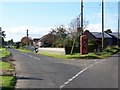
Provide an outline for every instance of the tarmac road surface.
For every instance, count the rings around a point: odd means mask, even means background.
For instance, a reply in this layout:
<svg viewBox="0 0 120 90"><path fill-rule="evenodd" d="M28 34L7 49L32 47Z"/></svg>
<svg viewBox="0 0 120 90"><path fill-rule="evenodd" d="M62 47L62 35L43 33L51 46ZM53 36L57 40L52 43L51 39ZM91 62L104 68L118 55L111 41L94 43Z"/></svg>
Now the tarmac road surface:
<svg viewBox="0 0 120 90"><path fill-rule="evenodd" d="M48 57L32 53L24 53L13 49L9 49L9 50L13 55L14 57L12 58L16 61L13 61L15 65L16 69L16 75L17 79L16 88L61 88L59 89L66 88L118 88L118 59L120 55L120 53L117 54L107 59L103 59L85 60L65 60L55 59Z"/></svg>

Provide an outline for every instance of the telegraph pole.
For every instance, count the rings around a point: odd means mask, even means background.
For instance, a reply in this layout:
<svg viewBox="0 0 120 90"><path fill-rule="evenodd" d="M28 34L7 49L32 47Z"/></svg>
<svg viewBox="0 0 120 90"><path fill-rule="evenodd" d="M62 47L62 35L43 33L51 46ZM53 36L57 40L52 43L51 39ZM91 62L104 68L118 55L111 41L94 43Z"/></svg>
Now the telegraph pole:
<svg viewBox="0 0 120 90"><path fill-rule="evenodd" d="M119 41L119 37L120 33L119 35L120 31L120 0L118 3L118 36L117 43L119 48L120 42Z"/></svg>
<svg viewBox="0 0 120 90"><path fill-rule="evenodd" d="M81 34L83 34L83 0L81 0Z"/></svg>
<svg viewBox="0 0 120 90"><path fill-rule="evenodd" d="M27 37L27 46L29 46L28 36L29 36L28 32L28 28L26 33Z"/></svg>
<svg viewBox="0 0 120 90"><path fill-rule="evenodd" d="M102 0L102 52L104 48L104 0Z"/></svg>
<svg viewBox="0 0 120 90"><path fill-rule="evenodd" d="M120 27L119 29L120 22L119 24L119 18L118 20L118 35L117 44L119 47L119 31Z"/></svg>

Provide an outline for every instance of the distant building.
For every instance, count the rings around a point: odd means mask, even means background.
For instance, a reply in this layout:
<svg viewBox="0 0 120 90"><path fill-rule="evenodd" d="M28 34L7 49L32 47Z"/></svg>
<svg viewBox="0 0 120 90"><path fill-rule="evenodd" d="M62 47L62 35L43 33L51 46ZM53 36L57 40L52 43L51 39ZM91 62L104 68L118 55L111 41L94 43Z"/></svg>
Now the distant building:
<svg viewBox="0 0 120 90"><path fill-rule="evenodd" d="M22 46L23 45L27 45L27 43L30 47L31 46L33 45L33 41L32 38L28 37L28 39L26 36L22 38L21 41Z"/></svg>
<svg viewBox="0 0 120 90"><path fill-rule="evenodd" d="M54 41L53 40L54 36L51 34L48 34L44 35L44 36L40 38L41 45L44 47L51 47Z"/></svg>

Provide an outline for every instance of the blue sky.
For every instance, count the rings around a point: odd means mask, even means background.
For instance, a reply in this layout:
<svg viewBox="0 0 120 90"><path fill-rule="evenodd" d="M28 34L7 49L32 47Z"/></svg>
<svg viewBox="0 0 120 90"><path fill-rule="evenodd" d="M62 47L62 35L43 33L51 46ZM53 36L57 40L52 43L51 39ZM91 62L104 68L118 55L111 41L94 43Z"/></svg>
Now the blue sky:
<svg viewBox="0 0 120 90"><path fill-rule="evenodd" d="M14 25L14 26L21 25L32 25L41 27L45 27L57 24L58 23L65 23L70 21L67 21L75 17L76 17L77 13L78 15L80 11L79 8L79 3L40 3L34 2L30 3L30 2L28 3L3 3L3 18L5 18L5 20L3 20L4 25L8 23L5 22L9 22L13 21L16 23L10 23L9 26L10 27Z"/></svg>
<svg viewBox="0 0 120 90"><path fill-rule="evenodd" d="M19 41L21 38L22 37L26 35L26 29L29 29L29 33L30 37L34 38L36 37L40 37L47 33L53 28L56 26L63 24L63 25L68 26L70 22L80 14L80 2L1 2L0 5L0 16L2 20L1 20L0 24L3 30L5 30L6 34L7 34L6 39L7 40L12 39L13 37L14 41ZM100 32L101 30L101 2L85 2L84 5L84 20L89 21L88 27L85 29L89 29L91 31L96 31ZM113 31L117 31L117 27L118 11L118 3L116 2L105 2L105 29L111 28Z"/></svg>

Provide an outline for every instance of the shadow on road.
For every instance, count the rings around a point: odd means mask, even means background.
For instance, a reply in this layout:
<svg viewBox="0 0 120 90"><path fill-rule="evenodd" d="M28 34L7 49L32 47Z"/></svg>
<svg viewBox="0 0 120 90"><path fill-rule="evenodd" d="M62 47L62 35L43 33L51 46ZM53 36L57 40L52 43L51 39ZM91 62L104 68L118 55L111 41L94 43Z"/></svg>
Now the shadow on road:
<svg viewBox="0 0 120 90"><path fill-rule="evenodd" d="M31 77L26 77L20 76L16 76L16 79L20 79L31 80L43 80L43 79Z"/></svg>

